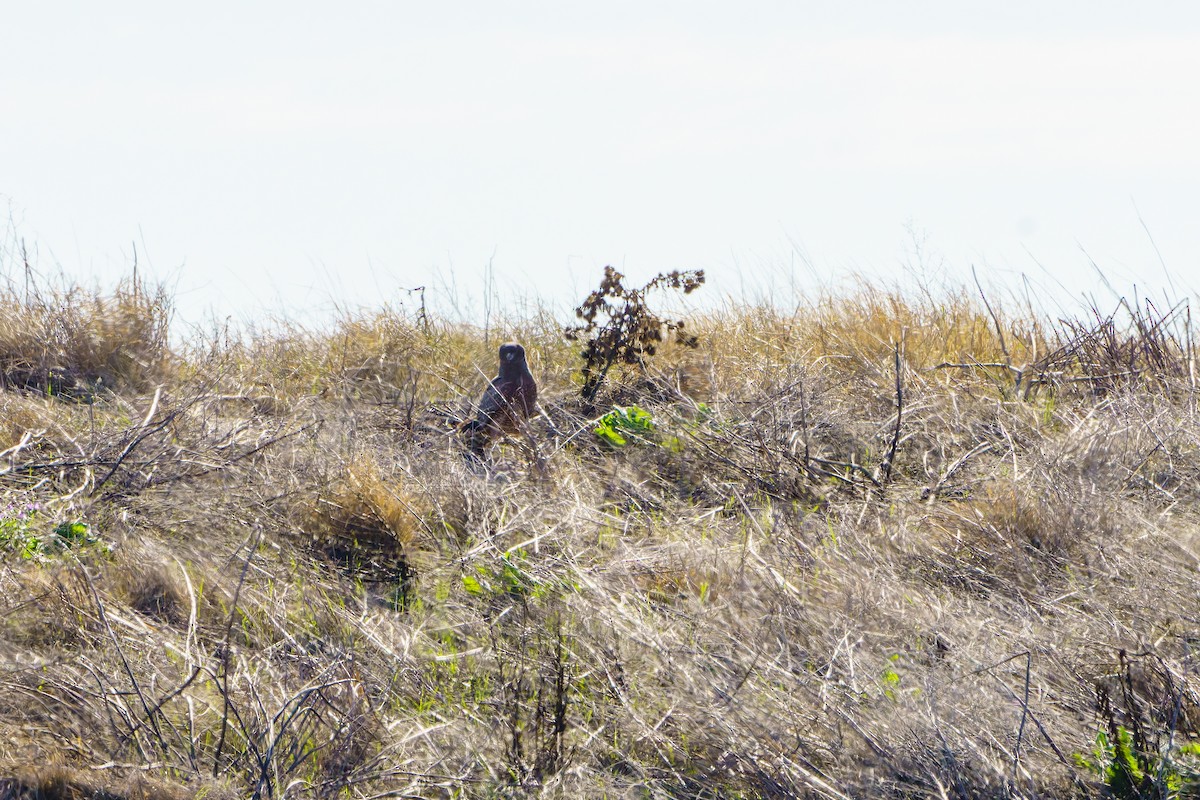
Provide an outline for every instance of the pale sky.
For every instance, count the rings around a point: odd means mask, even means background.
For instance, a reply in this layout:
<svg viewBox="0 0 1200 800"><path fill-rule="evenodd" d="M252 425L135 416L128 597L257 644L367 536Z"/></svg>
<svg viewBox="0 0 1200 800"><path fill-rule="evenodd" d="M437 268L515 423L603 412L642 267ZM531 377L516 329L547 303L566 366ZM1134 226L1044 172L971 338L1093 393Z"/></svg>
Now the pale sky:
<svg viewBox="0 0 1200 800"><path fill-rule="evenodd" d="M176 286L180 317L254 319L265 310L300 317L330 308L407 301L404 289L426 285L436 301L472 320L480 311L487 265L503 305L537 297L564 311L584 297L610 262L637 280L675 268L706 268L708 300L744 296L783 299L862 276L888 280L914 268L968 283L972 265L991 281L1016 286L1024 275L1045 292L1108 297L1089 257L1117 290L1192 295L1200 286L1200 4L1192 2L725 2L307 2L8 3L0 36L0 201L11 220L0 237L0 269L14 270L14 242L23 237L40 269L108 283L130 270L135 245L140 269Z"/></svg>

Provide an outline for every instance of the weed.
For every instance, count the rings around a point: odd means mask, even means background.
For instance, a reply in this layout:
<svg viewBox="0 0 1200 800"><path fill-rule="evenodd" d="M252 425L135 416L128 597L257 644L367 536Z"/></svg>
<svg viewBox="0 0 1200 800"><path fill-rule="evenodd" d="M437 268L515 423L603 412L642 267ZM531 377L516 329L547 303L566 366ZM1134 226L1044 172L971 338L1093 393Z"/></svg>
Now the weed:
<svg viewBox="0 0 1200 800"><path fill-rule="evenodd" d="M593 431L602 442L614 448L624 447L628 441L627 437L633 437L635 441L646 441L656 428L651 413L635 405L615 408L601 417Z"/></svg>
<svg viewBox="0 0 1200 800"><path fill-rule="evenodd" d="M641 288L628 288L622 283L624 275L607 265L601 284L575 311L584 324L566 327L565 334L572 341L587 337L581 356L584 362L581 395L585 404L591 406L612 367L617 364L644 366L646 357L653 356L664 341L673 332L676 343L693 348L698 345L698 337L685 333L683 320L665 320L653 313L647 305L647 294L656 289L673 289L688 294L701 286L705 280L703 270L677 271L657 275Z"/></svg>
<svg viewBox="0 0 1200 800"><path fill-rule="evenodd" d="M68 551L106 553L110 550L109 546L93 533L88 525L80 521L68 521L59 523L46 531L47 524L42 518L42 507L38 502L21 504L11 503L0 513L0 547L6 548L26 560L39 560L53 557Z"/></svg>
<svg viewBox="0 0 1200 800"><path fill-rule="evenodd" d="M28 559L35 557L42 550L42 539L35 531L35 521L42 507L37 503L19 503L9 502L0 513L0 545L18 554L21 558Z"/></svg>
<svg viewBox="0 0 1200 800"><path fill-rule="evenodd" d="M1123 649L1118 654L1118 671L1096 683L1096 709L1105 726L1097 735L1092 759L1079 759L1081 764L1099 776L1110 792L1122 800L1163 799L1179 797L1185 790L1190 797L1200 790L1200 746L1196 742L1176 741L1177 728L1182 721L1185 698L1169 668L1153 657L1131 656Z"/></svg>
<svg viewBox="0 0 1200 800"><path fill-rule="evenodd" d="M1116 725L1114 736L1105 730L1098 731L1091 755L1075 754L1075 761L1083 769L1096 776L1104 786L1110 796L1119 800L1173 800L1177 798L1195 796L1200 790L1200 743L1186 743L1162 753L1149 753L1138 750L1132 732L1123 725Z"/></svg>

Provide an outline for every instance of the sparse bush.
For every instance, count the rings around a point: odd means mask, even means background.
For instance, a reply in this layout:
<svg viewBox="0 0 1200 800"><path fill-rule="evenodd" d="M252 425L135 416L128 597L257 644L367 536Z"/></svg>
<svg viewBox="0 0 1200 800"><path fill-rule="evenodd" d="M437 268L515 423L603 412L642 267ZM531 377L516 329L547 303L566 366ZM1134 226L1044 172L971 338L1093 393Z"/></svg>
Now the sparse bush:
<svg viewBox="0 0 1200 800"><path fill-rule="evenodd" d="M647 294L656 289L673 289L688 294L701 286L705 280L703 270L677 271L657 275L641 288L628 288L622 283L624 276L608 265L601 283L575 311L584 324L566 327L565 334L570 341L587 337L581 356L584 362L581 395L585 404L592 405L609 371L616 363L643 366L645 358L654 355L667 337L674 333L674 341L686 347L697 347L698 337L684 332L684 320L664 320L652 312L647 305Z"/></svg>
<svg viewBox="0 0 1200 800"><path fill-rule="evenodd" d="M1195 388L1194 344L1191 337L1189 304L1185 301L1163 312L1148 298L1141 308L1122 299L1115 311L1105 315L1093 308L1091 320L1064 319L1059 321L1061 344L1033 365L1031 370L1040 382L1052 385L1075 383L1101 397L1122 390L1146 387L1153 391L1167 391L1186 385Z"/></svg>

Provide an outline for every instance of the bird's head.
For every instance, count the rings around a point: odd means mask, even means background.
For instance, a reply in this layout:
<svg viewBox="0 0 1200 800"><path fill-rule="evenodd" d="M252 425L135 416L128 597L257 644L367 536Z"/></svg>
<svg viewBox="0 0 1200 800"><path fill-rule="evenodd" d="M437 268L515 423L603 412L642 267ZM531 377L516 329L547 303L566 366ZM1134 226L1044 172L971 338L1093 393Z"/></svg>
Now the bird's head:
<svg viewBox="0 0 1200 800"><path fill-rule="evenodd" d="M506 343L501 346L499 350L499 355L501 364L519 364L525 361L526 356L523 346L517 343Z"/></svg>

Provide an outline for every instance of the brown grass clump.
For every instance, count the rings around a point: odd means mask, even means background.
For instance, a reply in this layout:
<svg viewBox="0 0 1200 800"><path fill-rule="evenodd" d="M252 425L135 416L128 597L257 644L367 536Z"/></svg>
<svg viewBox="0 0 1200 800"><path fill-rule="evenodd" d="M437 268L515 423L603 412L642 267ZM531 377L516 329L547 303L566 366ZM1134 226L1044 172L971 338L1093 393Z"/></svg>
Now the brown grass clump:
<svg viewBox="0 0 1200 800"><path fill-rule="evenodd" d="M428 498L407 485L408 475L398 469L385 478L379 465L363 459L346 466L342 475L333 479L302 511L302 530L309 536L316 550L344 568L349 574L363 576L376 581L395 581L402 591L410 591L420 560L436 545L431 524L431 505Z"/></svg>
<svg viewBox="0 0 1200 800"><path fill-rule="evenodd" d="M7 450L27 445L34 438L34 434L40 433L52 425L54 415L48 412L45 399L7 393L0 394L0 449Z"/></svg>
<svg viewBox="0 0 1200 800"><path fill-rule="evenodd" d="M148 285L135 274L107 294L64 281L56 287L40 280L29 280L21 287L11 281L0 289L0 382L9 387L69 398L88 398L100 388L141 390L162 378L169 366L167 340L172 307L170 295L165 287Z"/></svg>
<svg viewBox="0 0 1200 800"><path fill-rule="evenodd" d="M609 372L590 412L580 398L580 349L544 311L482 331L395 307L346 314L326 331L282 323L169 348L153 322L170 305L129 281L113 297L29 287L6 295L8 306L63 329L44 341L10 335L5 370L46 376L5 382L0 405L0 797L781 797L990 798L1190 796L1200 783L1200 599L1200 433L1188 315L1145 304L1061 321L1011 309L972 290L907 294L871 288L790 308L735 307L685 320L696 348L667 344ZM543 391L530 442L501 442L487 471L470 469L453 430L494 372L498 340L522 340ZM54 369L71 372L91 403L63 403Z"/></svg>
<svg viewBox="0 0 1200 800"><path fill-rule="evenodd" d="M130 547L118 553L111 574L113 596L151 622L178 626L187 621L189 614L188 589L180 566L143 549Z"/></svg>
<svg viewBox="0 0 1200 800"><path fill-rule="evenodd" d="M213 781L197 781L191 786L178 786L137 776L127 779L113 780L60 765L18 768L16 777L0 778L0 796L8 800L184 800L189 798L204 797L213 800L232 800L237 794Z"/></svg>
<svg viewBox="0 0 1200 800"><path fill-rule="evenodd" d="M1024 596L1043 594L1088 574L1092 563L1100 560L1100 553L1120 536L1119 516L1105 496L1073 493L1056 487L1017 484L1004 480L982 485L970 498L944 506L928 520L930 537L937 554L928 570L939 579L968 588L973 586L984 591L1017 592Z"/></svg>

